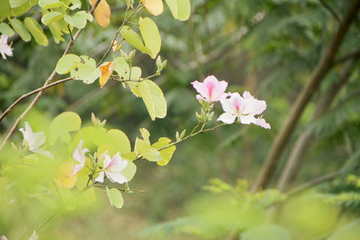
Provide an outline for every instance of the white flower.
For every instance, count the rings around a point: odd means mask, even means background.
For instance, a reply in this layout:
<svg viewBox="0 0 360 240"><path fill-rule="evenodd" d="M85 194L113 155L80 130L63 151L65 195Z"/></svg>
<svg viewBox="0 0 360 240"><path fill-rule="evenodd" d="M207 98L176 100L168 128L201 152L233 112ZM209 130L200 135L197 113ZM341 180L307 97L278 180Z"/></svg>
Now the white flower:
<svg viewBox="0 0 360 240"><path fill-rule="evenodd" d="M103 171L101 171L99 175L95 180L96 181L100 182L104 182L104 174L105 172L106 176L110 181L115 182L122 184L126 182L127 182L127 178L121 173L124 170L128 163L125 159L123 162L119 152L111 159L109 155L105 154L104 166Z"/></svg>
<svg viewBox="0 0 360 240"><path fill-rule="evenodd" d="M7 44L8 38L9 37L5 35L1 35L0 38L0 52L4 60L5 58L6 60L6 55L11 56L13 55L13 53L11 48L12 47Z"/></svg>
<svg viewBox="0 0 360 240"><path fill-rule="evenodd" d="M22 127L19 131L21 131L22 132L24 137L23 144L23 145L28 146L30 151L49 157L53 159L55 159L49 151L46 151L41 148L38 148L45 142L46 138L46 137L43 132L41 132L33 133L33 132L28 122L25 122L25 131Z"/></svg>
<svg viewBox="0 0 360 240"><path fill-rule="evenodd" d="M85 163L85 153L90 151L86 148L82 149L82 145L84 141L85 140L80 140L80 144L79 142L77 149L76 148L73 154L73 156L74 160L78 162L80 164L75 164L73 174L75 174L81 170L84 167Z"/></svg>
<svg viewBox="0 0 360 240"><path fill-rule="evenodd" d="M233 93L229 99L220 100L223 109L225 112L216 120L229 124L231 124L238 118L242 124L248 124L253 123L270 130L270 124L266 123L264 119L260 118L256 118L255 115L261 114L265 110L267 106L265 101L258 100L253 97L249 92L245 91L242 98L238 93Z"/></svg>

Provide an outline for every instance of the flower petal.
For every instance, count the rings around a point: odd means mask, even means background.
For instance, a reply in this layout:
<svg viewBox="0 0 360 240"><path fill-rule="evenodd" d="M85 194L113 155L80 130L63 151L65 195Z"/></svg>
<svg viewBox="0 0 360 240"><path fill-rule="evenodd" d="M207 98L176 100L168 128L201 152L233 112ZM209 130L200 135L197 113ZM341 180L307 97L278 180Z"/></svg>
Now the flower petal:
<svg viewBox="0 0 360 240"><path fill-rule="evenodd" d="M220 118L217 119L217 121L221 121L225 123L230 124L234 123L235 119L236 119L236 115L234 114L229 113L231 112L228 112L224 113L218 117Z"/></svg>
<svg viewBox="0 0 360 240"><path fill-rule="evenodd" d="M256 119L256 123L255 124L260 126L266 129L271 129L271 128L269 123L266 123L265 119L259 118L260 119Z"/></svg>
<svg viewBox="0 0 360 240"><path fill-rule="evenodd" d="M127 178L122 174L118 172L112 172L106 171L106 175L109 179L110 181L115 182L122 184L126 182L127 182Z"/></svg>
<svg viewBox="0 0 360 240"><path fill-rule="evenodd" d="M99 175L95 180L95 181L103 183L101 182L104 182L104 171L103 171L99 173Z"/></svg>

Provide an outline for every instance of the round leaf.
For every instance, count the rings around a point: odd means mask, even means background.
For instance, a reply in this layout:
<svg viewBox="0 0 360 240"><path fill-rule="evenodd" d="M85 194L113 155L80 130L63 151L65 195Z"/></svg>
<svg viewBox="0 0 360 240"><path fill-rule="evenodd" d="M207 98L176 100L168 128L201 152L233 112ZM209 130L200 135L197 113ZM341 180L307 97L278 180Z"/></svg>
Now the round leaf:
<svg viewBox="0 0 360 240"><path fill-rule="evenodd" d="M50 142L55 143L56 140L59 135L61 137L61 141L68 143L70 143L71 138L69 132L76 131L80 130L81 124L81 119L78 114L77 114L73 112L64 112L56 117L52 122L50 126L50 134L51 132Z"/></svg>
<svg viewBox="0 0 360 240"><path fill-rule="evenodd" d="M114 188L110 189L110 191L108 187L106 187L107 193L111 206L115 206L117 208L122 208L124 201L122 195L120 191Z"/></svg>
<svg viewBox="0 0 360 240"><path fill-rule="evenodd" d="M48 25L61 19L64 17L64 14L60 12L55 11L53 12L49 12L44 15L43 16L41 20L41 21L44 25Z"/></svg>
<svg viewBox="0 0 360 240"><path fill-rule="evenodd" d="M72 54L68 54L60 58L56 66L56 72L60 74L65 74L69 72L73 69L77 67L80 57L76 55Z"/></svg>
<svg viewBox="0 0 360 240"><path fill-rule="evenodd" d="M71 76L79 80L83 80L84 83L89 84L93 83L97 78L99 78L101 73L99 68L96 67L96 63L95 60L87 56L83 55L81 57L80 55L80 60L77 66L77 68L71 70Z"/></svg>

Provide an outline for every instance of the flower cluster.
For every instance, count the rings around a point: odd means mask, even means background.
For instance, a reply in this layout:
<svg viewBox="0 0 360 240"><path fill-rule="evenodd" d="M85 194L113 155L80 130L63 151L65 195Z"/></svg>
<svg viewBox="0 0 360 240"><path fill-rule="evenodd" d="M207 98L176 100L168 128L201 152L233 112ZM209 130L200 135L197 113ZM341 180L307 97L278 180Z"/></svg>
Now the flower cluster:
<svg viewBox="0 0 360 240"><path fill-rule="evenodd" d="M203 83L196 81L192 82L193 87L197 90L198 94L196 98L207 102L211 102L220 101L223 109L226 113L221 114L217 120L228 124L232 124L237 120L244 124L248 124L252 123L260 126L267 129L270 129L270 124L266 122L263 118L254 116L261 114L265 110L267 106L265 101L256 99L247 91L244 92L242 97L239 93L225 93L226 88L228 84L226 81L218 81L215 76L210 76L205 79Z"/></svg>

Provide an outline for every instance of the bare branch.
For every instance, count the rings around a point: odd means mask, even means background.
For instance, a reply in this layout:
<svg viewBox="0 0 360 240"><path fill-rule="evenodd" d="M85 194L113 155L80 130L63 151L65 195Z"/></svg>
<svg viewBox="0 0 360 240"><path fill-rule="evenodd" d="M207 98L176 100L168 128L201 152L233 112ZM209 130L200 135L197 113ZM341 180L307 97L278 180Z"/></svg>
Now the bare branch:
<svg viewBox="0 0 360 240"><path fill-rule="evenodd" d="M337 14L331 7L331 6L327 4L324 0L320 0L320 2L333 16L339 23L341 23L341 19L340 18Z"/></svg>

